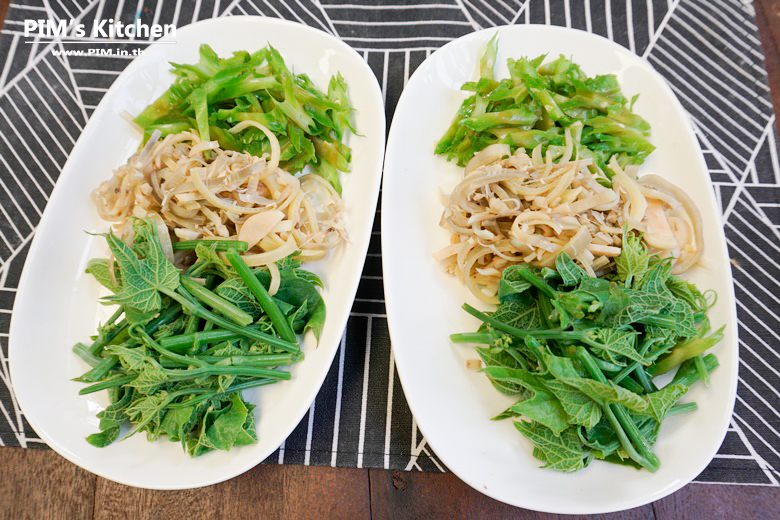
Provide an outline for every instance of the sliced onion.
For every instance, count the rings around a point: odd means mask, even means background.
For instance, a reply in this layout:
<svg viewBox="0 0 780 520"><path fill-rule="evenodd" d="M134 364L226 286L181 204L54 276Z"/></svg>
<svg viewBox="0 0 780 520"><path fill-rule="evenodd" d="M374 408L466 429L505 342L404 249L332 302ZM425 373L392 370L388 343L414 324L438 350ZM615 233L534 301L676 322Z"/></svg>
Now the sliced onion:
<svg viewBox="0 0 780 520"><path fill-rule="evenodd" d="M269 141L271 148L271 155L268 167L270 171L274 171L278 167L281 155L279 142L276 136L267 128L261 124L251 120L247 120L241 122L230 129L229 132L234 134L244 130L246 128L251 126L260 129L265 134Z"/></svg>
<svg viewBox="0 0 780 520"><path fill-rule="evenodd" d="M657 200L653 200L648 206L643 222L646 226L646 230L643 236L644 241L650 246L662 250L667 250L676 249L679 245L662 206Z"/></svg>
<svg viewBox="0 0 780 520"><path fill-rule="evenodd" d="M202 234L200 232L188 229L178 227L174 229L174 234L181 240L196 240L200 238Z"/></svg>
<svg viewBox="0 0 780 520"><path fill-rule="evenodd" d="M502 158L510 155L510 148L508 144L495 143L486 147L471 158L471 159L466 165L464 172L464 176L468 176L470 172L482 166L496 162Z"/></svg>
<svg viewBox="0 0 780 520"><path fill-rule="evenodd" d="M574 168L570 168L561 174L552 191L545 196L548 204L555 199L564 193L564 191L568 189L574 179L577 172Z"/></svg>
<svg viewBox="0 0 780 520"><path fill-rule="evenodd" d="M152 151L157 143L161 135L161 130L155 129L142 149L138 156L136 163L136 168L142 169L146 164L151 157Z"/></svg>
<svg viewBox="0 0 780 520"><path fill-rule="evenodd" d="M684 210L690 219L694 234L694 244L683 244L684 249L693 251L693 253L682 258L673 266L673 273L678 274L684 272L691 267L697 264L703 253L704 246L703 235L703 228L701 214L690 197L683 190L660 177L656 175L644 175L640 180L641 185L658 189L671 194L681 203Z"/></svg>
<svg viewBox="0 0 780 520"><path fill-rule="evenodd" d="M276 263L271 263L267 265L271 278L270 283L268 291L269 295L274 296L278 291L280 286L281 280L280 272L278 267Z"/></svg>
<svg viewBox="0 0 780 520"><path fill-rule="evenodd" d="M154 213L147 218L155 224L157 233L162 250L166 257L170 262L174 262L174 252L168 228L162 218L158 214Z"/></svg>
<svg viewBox="0 0 780 520"><path fill-rule="evenodd" d="M599 206L615 203L620 198L614 191L605 189L605 190L584 199L577 200L569 205L571 213L576 215Z"/></svg>
<svg viewBox="0 0 780 520"><path fill-rule="evenodd" d="M275 262L284 258L295 252L297 248L297 244L295 240L291 235L284 244L272 250L257 254L242 255L242 257L248 266L252 267L266 265Z"/></svg>
<svg viewBox="0 0 780 520"><path fill-rule="evenodd" d="M239 206L227 202L215 195L212 191L208 189L200 175L194 174L190 176L197 191L208 201L215 206L226 211L238 214L257 213L267 210L261 206L252 208Z"/></svg>
<svg viewBox="0 0 780 520"><path fill-rule="evenodd" d="M592 262L591 266L594 271L597 271L608 265L610 262L609 257L604 255L597 258Z"/></svg>
<svg viewBox="0 0 780 520"><path fill-rule="evenodd" d="M620 247L611 246L599 244L590 243L587 248L591 253L601 255L605 257L616 257L620 255L621 251Z"/></svg>
<svg viewBox="0 0 780 520"><path fill-rule="evenodd" d="M629 218L629 226L635 230L637 224L643 220L648 204L646 199L642 192L638 183L633 179L621 171L613 177L613 187L616 191L621 187L626 193L628 198Z"/></svg>
<svg viewBox="0 0 780 520"><path fill-rule="evenodd" d="M221 188L224 190L232 190L244 183L250 177L266 170L266 165L262 162L257 161L246 166L237 172L234 172L221 182ZM207 184L210 188L213 187L210 180Z"/></svg>
<svg viewBox="0 0 780 520"><path fill-rule="evenodd" d="M220 146L217 141L202 141L190 149L189 156L192 157L202 154L204 151L216 149Z"/></svg>
<svg viewBox="0 0 780 520"><path fill-rule="evenodd" d="M441 261L458 254L459 251L463 248L464 244L462 243L454 243L456 244L451 244L435 252L432 256L437 261Z"/></svg>
<svg viewBox="0 0 780 520"><path fill-rule="evenodd" d="M582 253L586 251L592 240L592 237L586 226L582 226L562 249L562 252L566 253L573 258L577 258Z"/></svg>
<svg viewBox="0 0 780 520"><path fill-rule="evenodd" d="M283 212L273 209L254 214L247 219L241 226L238 235L238 240L246 242L251 249L261 240L278 224L284 219L285 215Z"/></svg>

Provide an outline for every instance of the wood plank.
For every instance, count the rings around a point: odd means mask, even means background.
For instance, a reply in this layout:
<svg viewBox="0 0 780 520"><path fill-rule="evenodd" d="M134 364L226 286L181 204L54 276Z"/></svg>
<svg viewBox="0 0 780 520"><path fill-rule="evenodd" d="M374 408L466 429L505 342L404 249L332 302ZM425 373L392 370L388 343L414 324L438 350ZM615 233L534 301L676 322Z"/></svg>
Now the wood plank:
<svg viewBox="0 0 780 520"><path fill-rule="evenodd" d="M780 0L756 0L754 4L756 15L756 22L759 29L759 34L765 58L765 63L767 71L771 98L775 115L780 113ZM775 123L776 134L780 137L780 119L776 118Z"/></svg>
<svg viewBox="0 0 780 520"><path fill-rule="evenodd" d="M762 520L777 519L780 514L780 488L775 487L694 484L685 487L668 497L653 504L657 520L696 520L706 517L717 519Z"/></svg>
<svg viewBox="0 0 780 520"><path fill-rule="evenodd" d="M0 0L0 27L2 27L3 23L8 12L11 0Z"/></svg>
<svg viewBox="0 0 780 520"><path fill-rule="evenodd" d="M653 507L649 505L620 513L603 515L583 516L555 515L526 510L501 503L478 492L452 474L371 470L371 496L372 518L376 520L403 518L447 519L452 518L516 518L540 520L564 519L613 520L623 519L640 520L654 520Z"/></svg>
<svg viewBox="0 0 780 520"><path fill-rule="evenodd" d="M91 519L93 515L93 507L96 481L97 477L71 463L54 452L49 450L26 449L5 447L0 449L0 519L34 519L38 520L61 519Z"/></svg>
<svg viewBox="0 0 780 520"><path fill-rule="evenodd" d="M370 513L368 471L363 469L267 465L257 467L242 475L223 483L200 489L177 491L154 491L131 488L103 479L98 479L95 494L95 519L128 519L139 520L157 518L191 520L205 519L260 518L331 518L367 519L371 517Z"/></svg>

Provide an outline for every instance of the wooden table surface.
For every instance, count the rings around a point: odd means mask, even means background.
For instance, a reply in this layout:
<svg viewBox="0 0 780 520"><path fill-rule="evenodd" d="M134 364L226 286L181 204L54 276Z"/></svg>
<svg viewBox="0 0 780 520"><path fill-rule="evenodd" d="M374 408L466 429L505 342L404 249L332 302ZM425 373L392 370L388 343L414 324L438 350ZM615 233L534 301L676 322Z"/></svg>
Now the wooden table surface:
<svg viewBox="0 0 780 520"><path fill-rule="evenodd" d="M0 448L0 519L141 519L302 518L338 519L473 518L526 518L530 519L579 518L539 513L508 506L480 494L451 474L444 474L363 469L311 467L288 465L261 465L230 481L202 489L183 491L152 491L129 488L90 474L49 450L36 449ZM778 518L780 507L780 488L690 484L672 495L649 505L624 512L587 518L646 520L680 520L705 518L750 520ZM780 0L756 0L755 5L769 75L775 112L780 114ZM0 21L4 18L10 0L0 0Z"/></svg>

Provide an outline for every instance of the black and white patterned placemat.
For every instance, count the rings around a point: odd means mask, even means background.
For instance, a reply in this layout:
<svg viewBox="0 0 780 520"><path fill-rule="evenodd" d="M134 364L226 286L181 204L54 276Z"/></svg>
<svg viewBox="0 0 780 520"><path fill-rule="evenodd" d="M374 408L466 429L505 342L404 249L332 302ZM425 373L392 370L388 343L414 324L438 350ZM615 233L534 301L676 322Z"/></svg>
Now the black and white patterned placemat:
<svg viewBox="0 0 780 520"><path fill-rule="evenodd" d="M247 14L290 19L336 35L358 50L376 73L385 97L388 124L408 76L435 48L474 30L504 24L553 24L579 28L604 35L646 58L667 79L693 119L724 217L737 291L741 361L737 406L723 447L697 481L778 486L780 481L780 250L780 168L766 74L751 2L732 0L385 0L164 0L31 0L11 3L0 41L0 445L30 447L44 445L25 421L13 395L7 362L8 325L19 276L33 232L61 169L83 126L110 85L133 56L78 56L66 53L83 47L57 38L23 38L26 19L77 20L90 26L93 20L112 19L183 26L204 18ZM416 427L395 373L383 300L379 220L380 208L364 272L344 340L322 388L308 414L269 462L430 470L445 470ZM129 51L145 48L151 42L139 39L104 46Z"/></svg>

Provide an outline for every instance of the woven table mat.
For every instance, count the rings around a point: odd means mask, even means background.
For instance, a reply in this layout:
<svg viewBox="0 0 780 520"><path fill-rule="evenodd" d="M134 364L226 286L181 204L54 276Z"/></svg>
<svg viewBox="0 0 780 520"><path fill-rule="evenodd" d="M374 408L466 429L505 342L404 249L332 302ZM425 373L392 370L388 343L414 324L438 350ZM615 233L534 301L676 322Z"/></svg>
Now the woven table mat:
<svg viewBox="0 0 780 520"><path fill-rule="evenodd" d="M450 0L424 3L410 0L337 2L330 0L196 0L49 0L11 3L0 42L0 446L45 447L26 421L14 398L8 370L8 330L14 296L30 240L55 181L83 127L110 85L129 63L134 49L145 49L151 41L137 40L100 44L101 48L126 49L129 56L77 56L64 53L81 47L59 38L24 38L24 22L29 19L76 20L90 28L94 20L110 19L183 26L205 18L246 14L283 18L308 25L341 38L363 56L376 74L385 97L388 126L405 81L421 62L441 45L475 30L503 24L550 24L579 28L605 36L646 58L666 78L692 118L723 214L735 281L740 329L740 378L735 411L723 447L697 481L777 486L780 479L780 292L780 169L766 73L752 3L733 0ZM340 349L312 408L282 446L265 462L446 471L417 429L395 372L384 307L379 232L380 207L360 286Z"/></svg>

